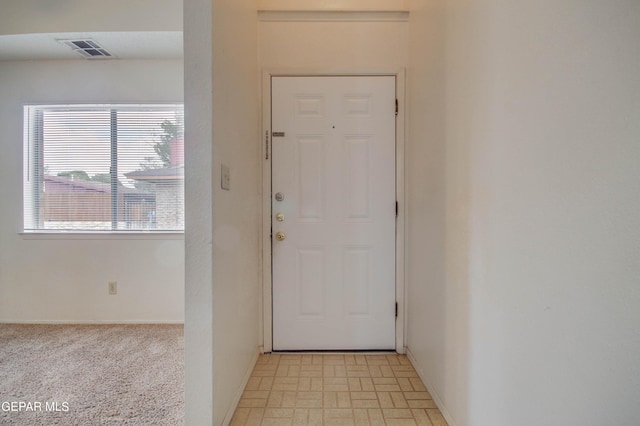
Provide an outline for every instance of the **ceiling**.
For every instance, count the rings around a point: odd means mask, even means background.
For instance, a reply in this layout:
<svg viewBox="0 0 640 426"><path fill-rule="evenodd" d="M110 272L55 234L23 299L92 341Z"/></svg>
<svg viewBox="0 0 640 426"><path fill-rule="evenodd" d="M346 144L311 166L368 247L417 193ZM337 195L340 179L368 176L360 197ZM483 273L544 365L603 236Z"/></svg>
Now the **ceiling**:
<svg viewBox="0 0 640 426"><path fill-rule="evenodd" d="M116 58L121 59L179 59L183 58L182 31L154 31L152 32L103 32L49 33L6 35L0 35L0 60L39 60L82 59L82 56L57 40L82 39L93 39Z"/></svg>

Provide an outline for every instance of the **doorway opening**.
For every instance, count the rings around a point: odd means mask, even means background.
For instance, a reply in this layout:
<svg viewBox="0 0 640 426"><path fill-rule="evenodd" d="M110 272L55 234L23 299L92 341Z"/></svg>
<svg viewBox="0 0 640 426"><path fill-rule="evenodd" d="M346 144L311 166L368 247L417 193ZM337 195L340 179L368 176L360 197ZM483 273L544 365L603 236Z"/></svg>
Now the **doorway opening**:
<svg viewBox="0 0 640 426"><path fill-rule="evenodd" d="M404 121L402 112L404 72L395 72L292 75L265 71L263 81L263 277L263 351L338 350L393 350L404 353Z"/></svg>

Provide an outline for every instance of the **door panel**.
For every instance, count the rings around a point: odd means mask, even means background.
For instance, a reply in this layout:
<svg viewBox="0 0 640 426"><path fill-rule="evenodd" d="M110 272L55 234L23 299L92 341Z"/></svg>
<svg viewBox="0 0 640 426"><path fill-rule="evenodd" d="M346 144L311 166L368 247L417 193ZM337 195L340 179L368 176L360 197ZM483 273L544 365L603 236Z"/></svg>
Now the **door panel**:
<svg viewBox="0 0 640 426"><path fill-rule="evenodd" d="M387 76L363 77L342 77L272 77L272 132L285 132L283 137L273 137L272 159L273 307L273 350L395 349L395 78ZM283 195L281 202L275 199L277 192ZM283 233L285 239L277 240L278 233Z"/></svg>

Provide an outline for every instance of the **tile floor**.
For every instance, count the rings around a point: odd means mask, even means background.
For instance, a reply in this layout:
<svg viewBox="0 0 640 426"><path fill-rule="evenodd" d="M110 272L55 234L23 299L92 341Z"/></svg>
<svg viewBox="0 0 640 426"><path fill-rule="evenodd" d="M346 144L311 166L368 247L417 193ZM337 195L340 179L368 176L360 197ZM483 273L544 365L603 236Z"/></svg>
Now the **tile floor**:
<svg viewBox="0 0 640 426"><path fill-rule="evenodd" d="M384 355L346 354L266 354L260 356L231 422L231 426L242 425L413 425L446 426L446 422L406 356L393 354Z"/></svg>

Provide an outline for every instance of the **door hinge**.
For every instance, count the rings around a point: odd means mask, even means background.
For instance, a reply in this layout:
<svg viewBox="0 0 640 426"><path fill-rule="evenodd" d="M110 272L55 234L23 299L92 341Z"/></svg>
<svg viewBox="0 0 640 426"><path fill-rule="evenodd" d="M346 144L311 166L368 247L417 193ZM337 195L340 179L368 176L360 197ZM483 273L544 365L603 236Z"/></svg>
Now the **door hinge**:
<svg viewBox="0 0 640 426"><path fill-rule="evenodd" d="M399 110L399 106L398 99L395 99L395 115L398 116Z"/></svg>
<svg viewBox="0 0 640 426"><path fill-rule="evenodd" d="M265 133L265 159L268 160L269 158L269 130L266 130Z"/></svg>
<svg viewBox="0 0 640 426"><path fill-rule="evenodd" d="M398 315L398 304L396 301L395 306L395 316L397 319Z"/></svg>

